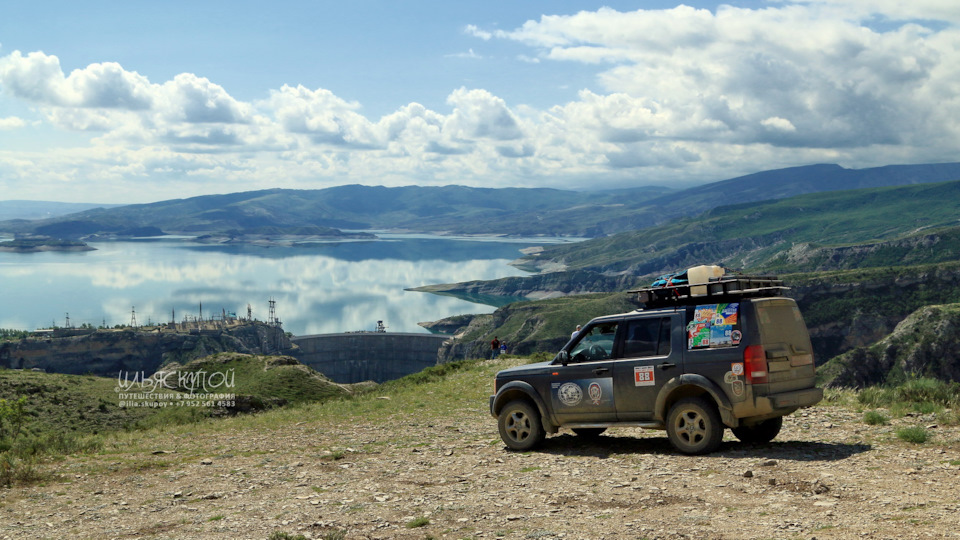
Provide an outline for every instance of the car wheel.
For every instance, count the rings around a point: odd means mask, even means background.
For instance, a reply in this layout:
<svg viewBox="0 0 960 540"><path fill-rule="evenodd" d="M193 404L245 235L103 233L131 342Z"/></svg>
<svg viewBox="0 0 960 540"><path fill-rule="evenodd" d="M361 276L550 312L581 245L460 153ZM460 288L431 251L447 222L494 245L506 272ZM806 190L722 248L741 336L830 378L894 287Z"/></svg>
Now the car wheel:
<svg viewBox="0 0 960 540"><path fill-rule="evenodd" d="M781 430L783 421L783 417L775 417L750 426L742 425L732 429L733 434L741 441L745 443L761 444L769 442L775 438Z"/></svg>
<svg viewBox="0 0 960 540"><path fill-rule="evenodd" d="M536 408L526 401L512 401L502 408L498 417L498 426L501 439L510 449L523 451L531 449L541 442L545 436L541 421L540 415Z"/></svg>
<svg viewBox="0 0 960 540"><path fill-rule="evenodd" d="M607 430L604 428L573 428L572 431L579 437L586 438L590 439L598 437Z"/></svg>
<svg viewBox="0 0 960 540"><path fill-rule="evenodd" d="M722 439L723 429L718 412L714 406L703 398L695 397L681 399L672 406L668 415L666 428L670 442L679 451L686 454L704 454L714 451L719 445Z"/></svg>

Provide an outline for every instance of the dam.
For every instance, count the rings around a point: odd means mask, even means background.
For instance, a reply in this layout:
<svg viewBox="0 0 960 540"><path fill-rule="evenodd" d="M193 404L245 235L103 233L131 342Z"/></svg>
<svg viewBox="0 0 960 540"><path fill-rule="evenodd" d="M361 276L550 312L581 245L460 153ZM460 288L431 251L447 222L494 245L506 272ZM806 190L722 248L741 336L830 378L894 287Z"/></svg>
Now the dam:
<svg viewBox="0 0 960 540"><path fill-rule="evenodd" d="M340 383L352 383L366 381L374 381L378 383L400 378L437 364L439 347L452 336L421 333L363 332L348 332L346 333L320 334L290 337L291 342L300 348L299 361L322 373L333 381Z"/></svg>

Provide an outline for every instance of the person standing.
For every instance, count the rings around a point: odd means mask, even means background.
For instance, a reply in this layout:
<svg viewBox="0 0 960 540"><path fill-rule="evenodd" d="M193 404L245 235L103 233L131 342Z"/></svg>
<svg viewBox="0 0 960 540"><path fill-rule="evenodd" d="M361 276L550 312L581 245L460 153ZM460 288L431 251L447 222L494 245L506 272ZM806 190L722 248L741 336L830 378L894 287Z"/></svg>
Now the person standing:
<svg viewBox="0 0 960 540"><path fill-rule="evenodd" d="M571 335L571 339L573 339L580 331L582 327L578 324L576 327L575 331L573 331Z"/></svg>
<svg viewBox="0 0 960 540"><path fill-rule="evenodd" d="M491 342L491 359L496 359L500 351L500 342L497 335Z"/></svg>

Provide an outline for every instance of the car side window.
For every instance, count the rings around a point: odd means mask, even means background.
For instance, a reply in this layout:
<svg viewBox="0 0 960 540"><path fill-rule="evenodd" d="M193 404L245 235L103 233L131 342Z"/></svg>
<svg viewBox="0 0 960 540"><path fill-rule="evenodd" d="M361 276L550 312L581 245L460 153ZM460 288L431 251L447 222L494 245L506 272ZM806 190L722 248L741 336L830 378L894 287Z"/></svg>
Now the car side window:
<svg viewBox="0 0 960 540"><path fill-rule="evenodd" d="M670 338L670 318L665 317L661 318L653 318L635 319L627 322L624 343L624 358L634 358L656 356L666 356L670 354L671 347Z"/></svg>
<svg viewBox="0 0 960 540"><path fill-rule="evenodd" d="M612 357L618 322L607 322L588 327L579 333L579 340L572 348L570 354L570 361L574 363L604 360Z"/></svg>

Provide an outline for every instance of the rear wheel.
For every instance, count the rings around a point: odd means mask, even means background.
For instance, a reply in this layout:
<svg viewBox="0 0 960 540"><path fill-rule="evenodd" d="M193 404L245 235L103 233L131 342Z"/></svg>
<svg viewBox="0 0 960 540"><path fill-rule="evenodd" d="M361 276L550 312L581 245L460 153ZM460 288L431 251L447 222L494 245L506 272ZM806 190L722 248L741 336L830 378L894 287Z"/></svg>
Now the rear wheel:
<svg viewBox="0 0 960 540"><path fill-rule="evenodd" d="M769 442L777 436L781 429L783 421L783 417L777 417L757 423L751 426L742 425L736 428L732 428L733 434L741 441L745 443L760 444Z"/></svg>
<svg viewBox="0 0 960 540"><path fill-rule="evenodd" d="M540 415L536 408L526 401L510 401L501 410L498 417L498 428L502 440L510 449L523 451L531 449L541 442L545 437Z"/></svg>
<svg viewBox="0 0 960 540"><path fill-rule="evenodd" d="M672 406L668 415L666 428L670 442L679 451L686 454L703 454L711 452L718 448L722 439L723 429L720 418L715 406L703 398L695 397L688 397L680 400Z"/></svg>

